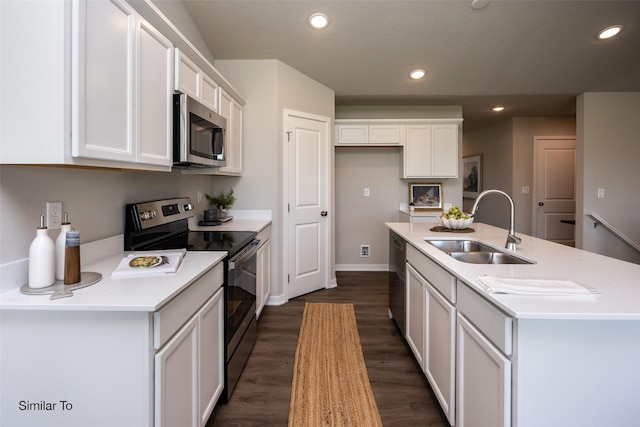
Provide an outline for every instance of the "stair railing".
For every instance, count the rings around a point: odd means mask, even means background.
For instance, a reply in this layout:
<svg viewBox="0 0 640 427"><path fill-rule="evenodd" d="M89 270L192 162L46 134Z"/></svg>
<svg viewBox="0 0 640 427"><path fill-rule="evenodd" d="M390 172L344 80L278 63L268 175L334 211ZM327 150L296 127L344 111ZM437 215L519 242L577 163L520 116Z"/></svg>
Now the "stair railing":
<svg viewBox="0 0 640 427"><path fill-rule="evenodd" d="M612 225L594 212L584 214L594 221L594 229L599 225L601 225L610 232L616 237L635 250L636 252L640 253L640 246Z"/></svg>

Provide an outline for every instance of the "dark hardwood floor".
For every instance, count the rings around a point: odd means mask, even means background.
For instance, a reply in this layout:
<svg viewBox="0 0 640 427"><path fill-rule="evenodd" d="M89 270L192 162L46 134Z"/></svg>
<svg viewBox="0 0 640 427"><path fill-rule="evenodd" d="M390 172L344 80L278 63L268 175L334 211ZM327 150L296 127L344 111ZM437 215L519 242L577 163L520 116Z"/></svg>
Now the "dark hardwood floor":
<svg viewBox="0 0 640 427"><path fill-rule="evenodd" d="M223 426L287 426L295 350L305 302L353 303L369 377L384 427L415 425L424 426L449 426L447 421L425 378L392 320L388 316L387 272L337 272L338 288L318 291L292 300L281 306L265 306L260 319L258 339L237 386L229 403L217 405L206 427Z"/></svg>

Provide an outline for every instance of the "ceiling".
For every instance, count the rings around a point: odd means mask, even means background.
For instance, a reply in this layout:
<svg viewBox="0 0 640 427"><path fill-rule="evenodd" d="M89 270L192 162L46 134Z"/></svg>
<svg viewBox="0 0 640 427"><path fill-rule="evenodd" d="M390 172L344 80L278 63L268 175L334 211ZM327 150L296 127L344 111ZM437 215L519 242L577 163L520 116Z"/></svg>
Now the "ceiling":
<svg viewBox="0 0 640 427"><path fill-rule="evenodd" d="M463 105L464 130L472 130L512 116L552 116L575 115L575 96L587 92L640 91L640 1L492 0L482 9L472 9L470 0L351 0L347 1L277 0L182 0L215 59L278 59L335 91L337 105ZM602 41L595 38L599 29L621 23L625 28L616 38ZM322 31L308 26L308 16L320 11L329 17L329 26ZM409 80L408 73L415 68L426 68L427 77L419 81ZM489 110L495 104L505 105L506 110L498 114Z"/></svg>

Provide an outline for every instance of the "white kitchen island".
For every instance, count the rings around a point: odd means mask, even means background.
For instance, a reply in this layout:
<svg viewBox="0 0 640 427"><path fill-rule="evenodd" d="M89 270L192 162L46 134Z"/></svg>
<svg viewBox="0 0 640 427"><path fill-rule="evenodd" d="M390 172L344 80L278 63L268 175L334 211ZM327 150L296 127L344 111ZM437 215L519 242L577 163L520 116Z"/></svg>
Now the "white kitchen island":
<svg viewBox="0 0 640 427"><path fill-rule="evenodd" d="M0 375L0 426L103 426L204 425L223 388L224 343L222 289L224 252L188 252L176 274L112 279L111 274L125 254L120 253L85 266L81 270L101 273L103 277L99 283L74 291L73 297L51 300L47 296L22 295L17 288L0 295L1 346Z"/></svg>
<svg viewBox="0 0 640 427"><path fill-rule="evenodd" d="M638 426L640 420L640 266L523 235L515 254L535 263L502 265L471 264L458 261L428 243L424 239L469 239L482 241L498 248L504 248L507 231L495 227L474 223L472 233L431 232L431 224L409 223L387 223L388 227L407 241L411 257L406 278L415 290L416 278L424 284L424 338L414 340L426 374L438 396L453 425L600 427L605 426ZM475 278L483 275L513 278L567 280L598 289L598 296L548 296L489 294L476 283ZM440 340L442 331L435 334L437 307L448 307L448 322L443 330L452 333L445 342L450 343L448 371L444 375L437 365L431 373L429 359L441 361L442 351L428 345L434 334ZM442 287L438 282L444 274L451 278L452 287ZM439 297L445 304L433 304Z"/></svg>

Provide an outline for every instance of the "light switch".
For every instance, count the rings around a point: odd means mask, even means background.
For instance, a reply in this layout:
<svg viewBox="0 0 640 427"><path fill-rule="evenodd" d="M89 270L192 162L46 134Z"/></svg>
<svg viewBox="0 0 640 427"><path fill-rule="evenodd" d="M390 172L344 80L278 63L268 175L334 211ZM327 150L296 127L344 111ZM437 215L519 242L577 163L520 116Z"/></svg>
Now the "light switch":
<svg viewBox="0 0 640 427"><path fill-rule="evenodd" d="M370 189L368 188L364 188L364 197L369 197L370 195Z"/></svg>
<svg viewBox="0 0 640 427"><path fill-rule="evenodd" d="M528 186L522 186L522 194L530 194L530 187Z"/></svg>
<svg viewBox="0 0 640 427"><path fill-rule="evenodd" d="M597 191L597 198L600 199L604 199L605 197L605 189L603 188L598 188Z"/></svg>

